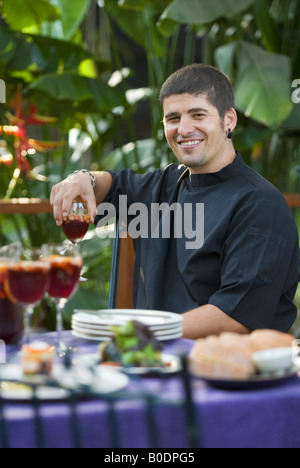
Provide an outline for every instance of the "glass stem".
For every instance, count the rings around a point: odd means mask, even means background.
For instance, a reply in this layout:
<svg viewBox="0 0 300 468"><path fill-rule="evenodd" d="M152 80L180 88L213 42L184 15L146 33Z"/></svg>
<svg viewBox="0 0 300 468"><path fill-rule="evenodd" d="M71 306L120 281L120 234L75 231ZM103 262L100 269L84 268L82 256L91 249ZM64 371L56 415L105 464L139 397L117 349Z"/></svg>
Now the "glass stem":
<svg viewBox="0 0 300 468"><path fill-rule="evenodd" d="M24 342L25 344L29 344L30 343L31 333L31 318L33 314L34 310L34 306L32 305L28 305L25 307L24 314Z"/></svg>
<svg viewBox="0 0 300 468"><path fill-rule="evenodd" d="M64 347L62 339L63 325L63 311L66 301L67 300L61 299L60 299L56 301L56 331L57 335L56 339L57 343L57 350L60 355L62 355L64 350Z"/></svg>

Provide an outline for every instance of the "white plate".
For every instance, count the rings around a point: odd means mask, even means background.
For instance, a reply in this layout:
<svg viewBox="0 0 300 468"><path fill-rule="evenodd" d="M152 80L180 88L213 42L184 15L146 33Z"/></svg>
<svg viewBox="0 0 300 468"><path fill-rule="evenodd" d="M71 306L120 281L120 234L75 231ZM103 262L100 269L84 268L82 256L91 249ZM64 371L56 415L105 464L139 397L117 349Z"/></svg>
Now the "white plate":
<svg viewBox="0 0 300 468"><path fill-rule="evenodd" d="M163 327L182 323L182 315L169 312L132 309L108 309L106 310L93 311L81 310L75 310L73 317L76 321L88 324L113 326L114 325L122 325L132 320L138 320L154 329Z"/></svg>
<svg viewBox="0 0 300 468"><path fill-rule="evenodd" d="M296 378L298 374L296 369L292 369L277 375L273 374L258 374L243 380L233 379L211 378L199 375L193 374L193 376L200 379L204 381L211 386L222 389L227 390L245 390L265 388L274 386L282 384L291 379Z"/></svg>
<svg viewBox="0 0 300 468"><path fill-rule="evenodd" d="M52 377L61 387L47 385L47 379L42 376L38 376L28 377L23 375L21 364L8 364L2 367L0 375L2 380L1 393L2 398L10 400L30 400L33 396L33 391L29 384L40 384L36 389L35 395L38 399L45 400L59 400L68 398L70 394L69 390L77 390L86 386L90 386L91 391L101 394L106 394L118 391L124 388L128 385L129 381L128 377L117 370L99 367L95 373L93 373L85 367L73 366L70 371L67 371L64 366L56 363L53 367ZM28 381L28 386L25 385Z"/></svg>
<svg viewBox="0 0 300 468"><path fill-rule="evenodd" d="M116 334L114 332L109 330L110 329L103 328L103 329L94 327L91 325L80 324L75 322L76 321L72 321L72 329L76 331L85 333L93 335L102 336L112 337ZM154 335L154 336L158 337L162 335L176 334L180 332L182 333L182 328L181 326L178 326L167 329L159 330L152 331Z"/></svg>
<svg viewBox="0 0 300 468"><path fill-rule="evenodd" d="M108 337L110 338L114 336L114 332L106 330L96 329L78 324L72 322L72 329L76 331L81 332L84 334L99 336L103 336Z"/></svg>
<svg viewBox="0 0 300 468"><path fill-rule="evenodd" d="M29 384L41 384L36 389L35 395L38 399L45 400L59 400L67 398L70 394L66 389L44 385L46 378L42 376L27 377L23 375L21 364L8 364L2 366L0 375L2 382L0 383L1 395L2 398L10 400L30 400L33 396L33 391ZM26 382L28 382L28 386L26 386ZM56 366L56 371L58 370Z"/></svg>
<svg viewBox="0 0 300 468"><path fill-rule="evenodd" d="M8 381L3 381L5 382L0 383L0 387L1 397L7 400L31 400L33 397L33 391L31 387L25 384L21 384ZM37 387L35 395L39 400L63 400L69 397L70 393L65 389L47 386L43 386Z"/></svg>
<svg viewBox="0 0 300 468"><path fill-rule="evenodd" d="M72 330L73 335L79 338L92 341L108 341L110 340L112 336L98 332L95 334L88 332L85 330L81 328L75 327L75 329L73 325ZM166 341L175 339L183 337L182 336L182 329L180 329L176 332L174 332L166 333L162 335L155 336L158 341Z"/></svg>
<svg viewBox="0 0 300 468"><path fill-rule="evenodd" d="M84 322L77 320L75 316L73 316L72 319L72 325L77 327L78 328L90 330L94 330L107 333L113 335L112 328L115 325L103 325ZM179 323L171 324L171 325L155 326L150 326L148 327L152 332L157 333L167 333L171 331L178 331L178 329L182 328L182 324L181 322Z"/></svg>
<svg viewBox="0 0 300 468"><path fill-rule="evenodd" d="M167 366L162 368L158 367L116 367L117 370L121 370L129 374L141 375L143 374L156 373L167 374L179 372L181 369L181 364L180 360L177 356L165 354L162 354L161 356L162 362ZM74 362L75 366L77 364L81 366L96 366L99 361L99 354L87 354L75 358ZM99 364L99 369L114 369L114 367L103 364Z"/></svg>

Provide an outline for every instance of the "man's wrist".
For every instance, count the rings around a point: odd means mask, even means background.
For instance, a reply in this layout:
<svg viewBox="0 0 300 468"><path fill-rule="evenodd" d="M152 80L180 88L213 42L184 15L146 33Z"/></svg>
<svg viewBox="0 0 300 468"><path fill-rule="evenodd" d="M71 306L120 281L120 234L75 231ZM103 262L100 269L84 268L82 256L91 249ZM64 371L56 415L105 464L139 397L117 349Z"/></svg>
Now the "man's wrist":
<svg viewBox="0 0 300 468"><path fill-rule="evenodd" d="M81 173L84 173L89 175L90 176L91 184L93 188L94 189L96 182L96 178L94 174L90 171L85 169L80 169L82 170L77 170L75 171L67 177Z"/></svg>

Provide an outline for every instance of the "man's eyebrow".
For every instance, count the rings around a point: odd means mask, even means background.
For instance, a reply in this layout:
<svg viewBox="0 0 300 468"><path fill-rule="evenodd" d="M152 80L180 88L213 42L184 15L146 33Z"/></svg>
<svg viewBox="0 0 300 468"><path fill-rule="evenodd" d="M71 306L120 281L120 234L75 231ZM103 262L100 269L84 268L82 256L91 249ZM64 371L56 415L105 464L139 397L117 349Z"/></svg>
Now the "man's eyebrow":
<svg viewBox="0 0 300 468"><path fill-rule="evenodd" d="M193 108L189 110L188 109L188 114L201 113L208 113L208 110L204 108ZM178 112L174 111L176 112L171 112L167 114L166 114L164 118L167 119L181 115L180 114L180 112Z"/></svg>
<svg viewBox="0 0 300 468"><path fill-rule="evenodd" d="M189 114L196 113L208 113L208 109L202 108L193 108L188 111Z"/></svg>
<svg viewBox="0 0 300 468"><path fill-rule="evenodd" d="M181 114L178 112L171 112L167 114L163 117L166 119L178 116Z"/></svg>

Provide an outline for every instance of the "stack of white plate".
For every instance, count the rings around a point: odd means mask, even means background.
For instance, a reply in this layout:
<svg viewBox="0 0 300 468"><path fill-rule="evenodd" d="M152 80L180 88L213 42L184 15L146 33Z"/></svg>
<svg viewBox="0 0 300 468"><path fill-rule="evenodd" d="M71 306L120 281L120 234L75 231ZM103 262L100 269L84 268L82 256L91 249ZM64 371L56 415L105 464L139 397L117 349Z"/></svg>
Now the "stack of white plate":
<svg viewBox="0 0 300 468"><path fill-rule="evenodd" d="M147 325L154 333L156 339L162 341L180 338L182 335L182 316L178 314L167 312L144 310L130 310L126 309L112 310L106 310L93 311L79 310L75 310L72 319L72 326L73 334L80 338L96 341L108 341L115 334L112 330L112 326L120 326L132 320L137 320Z"/></svg>

